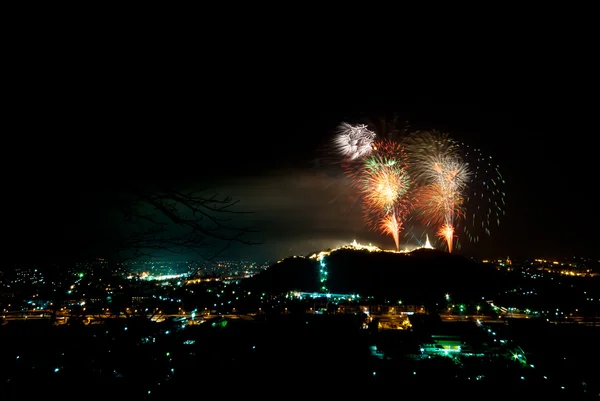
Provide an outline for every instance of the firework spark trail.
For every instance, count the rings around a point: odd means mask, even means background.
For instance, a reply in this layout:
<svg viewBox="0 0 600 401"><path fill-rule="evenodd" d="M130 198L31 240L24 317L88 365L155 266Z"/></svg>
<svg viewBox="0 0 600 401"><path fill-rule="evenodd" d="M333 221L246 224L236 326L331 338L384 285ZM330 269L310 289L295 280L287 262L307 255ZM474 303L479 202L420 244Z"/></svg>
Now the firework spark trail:
<svg viewBox="0 0 600 401"><path fill-rule="evenodd" d="M376 134L368 129L366 125L362 124L358 125L351 125L344 122L338 126L338 131L336 136L334 139L334 145L339 153L349 160L359 159L371 153Z"/></svg>
<svg viewBox="0 0 600 401"><path fill-rule="evenodd" d="M395 212L390 213L392 214L386 216L382 219L379 227L381 231L392 235L393 236L396 247L397 252L400 246L400 232L402 229L402 222L397 219Z"/></svg>
<svg viewBox="0 0 600 401"><path fill-rule="evenodd" d="M469 145L461 144L462 151L465 159L469 164L473 173L467 185L467 190L465 196L465 209L467 213L468 224L464 225L463 229L470 242L476 242L480 240L479 232L483 232L487 235L491 235L491 231L494 226L498 227L502 218L505 213L504 208L505 204L504 195L505 197L504 186L505 182L500 171L500 166L492 163L492 157L483 155L480 149L470 147Z"/></svg>
<svg viewBox="0 0 600 401"><path fill-rule="evenodd" d="M441 226L436 234L441 238L442 238L446 241L448 248L448 252L451 253L453 248L453 241L455 236L454 234L454 230L453 226L447 224L443 224L445 225Z"/></svg>

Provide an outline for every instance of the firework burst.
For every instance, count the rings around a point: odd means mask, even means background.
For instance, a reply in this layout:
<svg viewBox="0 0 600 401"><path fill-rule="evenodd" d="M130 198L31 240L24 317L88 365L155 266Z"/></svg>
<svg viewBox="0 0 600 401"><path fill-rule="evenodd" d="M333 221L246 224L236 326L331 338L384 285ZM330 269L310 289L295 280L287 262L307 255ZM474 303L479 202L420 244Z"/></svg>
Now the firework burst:
<svg viewBox="0 0 600 401"><path fill-rule="evenodd" d="M397 250L399 248L399 235L403 225L403 221L408 214L410 202L409 196L411 183L407 171L408 164L406 154L402 146L394 142L385 140L374 142L371 154L364 158L359 168L354 167L350 172L354 179L354 183L358 187L363 200L363 208L367 224L372 228L393 236Z"/></svg>
<svg viewBox="0 0 600 401"><path fill-rule="evenodd" d="M353 125L346 123L340 124L333 142L339 163L359 194L366 222L370 228L392 236L398 250L401 231L412 218L435 229L435 235L444 242L449 252L460 248L459 233L463 232L470 242L480 241L481 231L490 236L492 226L498 226L504 213L504 180L497 165L492 163L491 158L483 155L480 150L451 139L447 134L436 131L419 131L407 134L405 129L396 129L396 119L390 124L382 119L379 125L374 123Z"/></svg>
<svg viewBox="0 0 600 401"><path fill-rule="evenodd" d="M345 158L349 160L354 160L359 159L371 153L376 134L367 128L367 125L362 124L356 125L352 125L344 122L338 126L338 132L334 139L334 144L338 152Z"/></svg>
<svg viewBox="0 0 600 401"><path fill-rule="evenodd" d="M462 160L457 144L448 138L447 135L434 131L430 132L418 132L407 138L407 146L411 162L412 174L419 186L415 210L418 217L427 225L432 225L437 228L436 234L445 241L449 252L452 252L456 228L459 223L464 217L463 205L464 201L464 192L471 175L467 164Z"/></svg>

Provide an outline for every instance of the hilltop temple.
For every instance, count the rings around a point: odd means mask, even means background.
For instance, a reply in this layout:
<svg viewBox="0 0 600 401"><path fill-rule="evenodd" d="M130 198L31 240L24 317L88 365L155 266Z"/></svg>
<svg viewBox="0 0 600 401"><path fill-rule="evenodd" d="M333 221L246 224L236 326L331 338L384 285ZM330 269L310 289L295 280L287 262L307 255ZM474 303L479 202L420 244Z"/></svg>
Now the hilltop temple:
<svg viewBox="0 0 600 401"><path fill-rule="evenodd" d="M426 242L424 246L423 247L423 248L430 249L434 249L433 246L432 247L428 238L428 236L426 233Z"/></svg>

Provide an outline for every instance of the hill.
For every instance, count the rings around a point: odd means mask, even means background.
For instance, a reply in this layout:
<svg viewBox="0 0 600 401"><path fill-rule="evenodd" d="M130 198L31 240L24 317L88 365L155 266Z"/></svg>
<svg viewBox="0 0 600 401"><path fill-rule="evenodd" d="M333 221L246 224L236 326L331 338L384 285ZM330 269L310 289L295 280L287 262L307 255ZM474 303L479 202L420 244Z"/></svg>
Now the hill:
<svg viewBox="0 0 600 401"><path fill-rule="evenodd" d="M506 285L506 276L492 266L473 261L465 257L435 250L421 249L405 254L385 252L371 252L364 250L340 249L333 252L324 258L323 262L327 271L327 287L330 293L360 294L362 296L371 296L377 299L401 299L406 303L414 303L427 304L443 298L446 293L451 293L454 301L480 299L484 296L492 297ZM320 287L320 262L314 259L299 257L292 257L275 264L263 272L244 281L244 285L251 289L278 293L290 291L318 292Z"/></svg>
<svg viewBox="0 0 600 401"><path fill-rule="evenodd" d="M296 290L308 292L317 292L319 287L318 266L318 262L304 257L291 257L274 264L259 274L244 280L242 285L255 291L266 291L270 293L281 293Z"/></svg>

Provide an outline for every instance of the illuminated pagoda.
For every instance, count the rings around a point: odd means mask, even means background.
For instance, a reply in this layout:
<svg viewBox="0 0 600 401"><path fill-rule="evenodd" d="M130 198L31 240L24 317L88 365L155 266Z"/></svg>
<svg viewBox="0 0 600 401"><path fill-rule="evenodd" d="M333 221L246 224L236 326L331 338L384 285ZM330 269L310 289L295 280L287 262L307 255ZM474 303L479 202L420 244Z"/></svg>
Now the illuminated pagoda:
<svg viewBox="0 0 600 401"><path fill-rule="evenodd" d="M431 246L430 242L428 238L428 236L426 233L426 242L424 246L423 247L423 248L430 249L434 249L432 245Z"/></svg>

